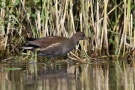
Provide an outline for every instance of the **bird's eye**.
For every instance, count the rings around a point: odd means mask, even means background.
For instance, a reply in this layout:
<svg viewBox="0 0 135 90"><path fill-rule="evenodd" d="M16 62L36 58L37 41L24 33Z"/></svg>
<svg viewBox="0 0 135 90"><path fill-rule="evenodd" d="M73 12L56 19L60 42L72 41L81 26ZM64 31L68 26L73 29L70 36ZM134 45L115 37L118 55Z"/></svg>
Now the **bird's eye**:
<svg viewBox="0 0 135 90"><path fill-rule="evenodd" d="M85 35L86 34L82 34L83 38Z"/></svg>

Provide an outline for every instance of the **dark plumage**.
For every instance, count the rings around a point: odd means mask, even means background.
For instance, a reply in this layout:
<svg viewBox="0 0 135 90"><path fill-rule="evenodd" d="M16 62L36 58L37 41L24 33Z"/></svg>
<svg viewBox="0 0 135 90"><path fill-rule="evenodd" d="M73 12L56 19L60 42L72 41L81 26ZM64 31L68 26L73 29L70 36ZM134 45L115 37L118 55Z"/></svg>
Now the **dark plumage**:
<svg viewBox="0 0 135 90"><path fill-rule="evenodd" d="M73 49L74 49L74 48L78 42L78 41L83 40L86 38L85 34L82 32L78 32L76 33L70 38L63 37L57 36L49 36L41 38L35 39L31 40L33 41L29 41L27 42L27 46L22 46L21 48L25 49L36 50L38 48L39 48L38 51L38 55L47 57L48 58L56 57L61 56L69 52Z"/></svg>

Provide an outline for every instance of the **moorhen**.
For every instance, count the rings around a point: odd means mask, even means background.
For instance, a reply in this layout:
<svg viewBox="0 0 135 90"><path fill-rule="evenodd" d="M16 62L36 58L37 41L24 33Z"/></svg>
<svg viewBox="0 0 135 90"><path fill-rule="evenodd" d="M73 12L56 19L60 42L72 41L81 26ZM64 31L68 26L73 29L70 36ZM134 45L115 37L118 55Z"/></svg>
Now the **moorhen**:
<svg viewBox="0 0 135 90"><path fill-rule="evenodd" d="M63 37L57 36L49 36L41 38L36 39L32 39L32 41L28 41L26 46L23 46L20 48L32 50L35 51L36 49L39 56L43 56L47 58L51 58L61 56L69 52L73 49L74 49L76 45L79 41L80 40L84 40L86 37L84 33L82 32L77 32L70 38Z"/></svg>

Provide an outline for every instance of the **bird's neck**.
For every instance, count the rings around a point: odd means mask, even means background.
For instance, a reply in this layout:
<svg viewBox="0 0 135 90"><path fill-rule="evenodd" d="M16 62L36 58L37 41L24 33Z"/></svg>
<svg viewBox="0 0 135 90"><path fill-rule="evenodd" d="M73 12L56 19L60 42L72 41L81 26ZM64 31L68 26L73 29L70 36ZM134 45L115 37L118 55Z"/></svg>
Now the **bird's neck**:
<svg viewBox="0 0 135 90"><path fill-rule="evenodd" d="M77 44L78 42L78 41L74 36L70 38L70 40L72 43L73 44Z"/></svg>

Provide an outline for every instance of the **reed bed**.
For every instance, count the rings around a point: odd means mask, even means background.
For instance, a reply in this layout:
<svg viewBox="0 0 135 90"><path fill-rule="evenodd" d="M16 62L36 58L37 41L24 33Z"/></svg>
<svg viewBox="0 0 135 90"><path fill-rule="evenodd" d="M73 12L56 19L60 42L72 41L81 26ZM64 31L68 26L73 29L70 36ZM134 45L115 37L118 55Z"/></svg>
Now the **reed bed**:
<svg viewBox="0 0 135 90"><path fill-rule="evenodd" d="M72 36L75 32L79 31L83 31L89 39L82 42L78 45L74 51L74 52L77 56L86 57L91 56L89 57L94 57L106 55L108 56L115 55L118 57L128 55L135 56L134 52L135 42L134 37L135 39L135 1L133 0L127 0L119 1L115 0L111 1L107 0L102 1L98 0L97 1L93 0L52 0L12 0L8 1L6 0L2 0L0 3L0 39L0 50L1 52L0 57L3 58L13 55L13 56L18 55L22 53L18 48L19 47L23 44L25 43L25 39L26 37L30 37L37 38L46 36L55 35L61 36L68 37ZM80 53L77 52L80 47L81 45Z"/></svg>

